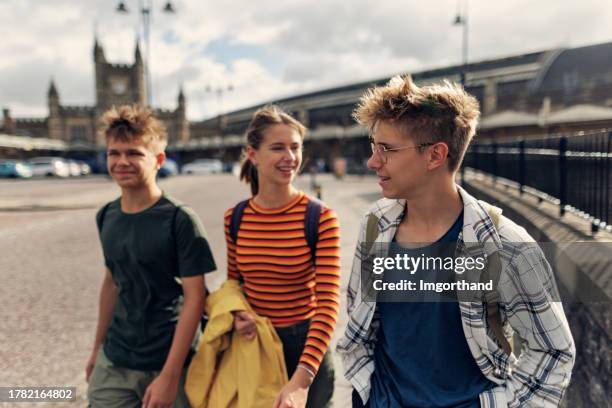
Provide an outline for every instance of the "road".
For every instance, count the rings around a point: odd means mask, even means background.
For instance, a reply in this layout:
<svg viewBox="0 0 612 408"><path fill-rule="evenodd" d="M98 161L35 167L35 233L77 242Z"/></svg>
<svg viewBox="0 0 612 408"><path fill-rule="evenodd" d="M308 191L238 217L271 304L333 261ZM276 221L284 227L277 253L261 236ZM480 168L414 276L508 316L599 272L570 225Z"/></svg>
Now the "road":
<svg viewBox="0 0 612 408"><path fill-rule="evenodd" d="M63 404L72 407L85 405L84 363L90 352L96 324L98 291L102 276L103 262L94 219L97 209L106 202L118 196L119 191L113 183L102 176L82 179L52 180L0 181L0 277L0 306L3 314L0 329L0 386L77 386L78 404ZM162 180L160 184L167 193L191 206L201 218L207 232L219 271L207 276L207 285L214 290L225 278L225 246L223 234L223 213L230 206L249 195L249 189L230 174L205 176L184 176ZM376 194L378 188L372 180L356 178L340 181L321 176L325 201L339 213L342 230L342 290L345 291L360 217ZM337 377L335 407L346 407L350 388L342 378L340 362L336 361ZM298 184L308 193L308 179L304 178ZM336 333L336 339L346 318L343 312Z"/></svg>

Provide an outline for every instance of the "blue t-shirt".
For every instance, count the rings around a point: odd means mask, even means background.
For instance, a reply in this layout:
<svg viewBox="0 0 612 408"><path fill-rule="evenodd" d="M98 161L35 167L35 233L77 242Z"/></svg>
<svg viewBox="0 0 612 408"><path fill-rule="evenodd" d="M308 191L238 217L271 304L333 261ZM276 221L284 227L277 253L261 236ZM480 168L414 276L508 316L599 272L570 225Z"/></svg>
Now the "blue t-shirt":
<svg viewBox="0 0 612 408"><path fill-rule="evenodd" d="M375 369L371 379L370 408L426 407L452 408L480 408L478 394L495 386L480 371L470 351L463 331L458 302L441 299L436 301L429 295L426 302L379 302L380 324L374 358ZM463 212L451 228L436 244L448 243L444 252L452 256L463 224ZM389 257L400 255L418 256L424 249L407 249L393 242L389 250ZM396 282L406 278L406 270L388 270L384 276L384 282ZM432 271L436 281L450 281L453 271Z"/></svg>

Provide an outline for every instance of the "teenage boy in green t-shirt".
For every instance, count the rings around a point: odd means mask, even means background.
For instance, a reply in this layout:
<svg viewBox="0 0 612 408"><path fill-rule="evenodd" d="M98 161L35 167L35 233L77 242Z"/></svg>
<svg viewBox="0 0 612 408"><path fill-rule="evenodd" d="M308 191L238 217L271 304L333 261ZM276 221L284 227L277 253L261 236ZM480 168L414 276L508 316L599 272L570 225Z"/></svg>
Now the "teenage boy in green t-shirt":
<svg viewBox="0 0 612 408"><path fill-rule="evenodd" d="M183 387L186 364L190 358L205 300L204 274L216 268L209 246L199 219L192 211L165 195L155 181L157 172L165 160L166 134L164 127L148 109L136 106L122 106L108 111L103 117L104 125L103 131L107 145L108 171L121 190L121 196L103 207L96 216L106 267L99 300L99 313L94 345L86 367L86 375L89 382L88 396L91 407L189 407Z"/></svg>

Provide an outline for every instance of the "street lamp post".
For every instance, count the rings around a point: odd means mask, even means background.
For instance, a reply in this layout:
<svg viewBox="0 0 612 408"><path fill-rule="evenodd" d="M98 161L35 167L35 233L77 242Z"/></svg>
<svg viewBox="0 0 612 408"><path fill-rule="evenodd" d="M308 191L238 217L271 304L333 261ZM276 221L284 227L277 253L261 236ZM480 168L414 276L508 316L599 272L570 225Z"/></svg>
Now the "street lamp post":
<svg viewBox="0 0 612 408"><path fill-rule="evenodd" d="M462 66L460 76L461 83L465 88L466 82L466 75L468 60L468 0L463 0L465 1L463 11L459 6L457 14L453 23L455 25L461 25L463 29L462 32Z"/></svg>
<svg viewBox="0 0 612 408"><path fill-rule="evenodd" d="M466 84L466 79L468 60L468 0L463 0L465 1L463 10L461 10L461 0L459 0L459 5L455 19L453 22L454 25L462 25L462 65L460 73L460 80L463 87L465 90ZM460 175L461 185L465 187L465 163L462 163L460 170Z"/></svg>
<svg viewBox="0 0 612 408"><path fill-rule="evenodd" d="M225 92L232 92L234 88L231 84L226 87L220 86L213 89L212 85L207 85L204 91L208 93L215 92L217 99L218 119L218 123L219 135L221 143L219 155L224 163L225 161L225 146L223 132L223 128L225 127L223 115L223 96Z"/></svg>
<svg viewBox="0 0 612 408"><path fill-rule="evenodd" d="M141 25L143 38L145 42L145 49L144 68L146 89L147 103L151 107L153 103L152 86L150 67L151 56L150 35L150 28L153 5L153 0L139 0L139 7L141 19ZM124 1L120 0L116 8L116 11L123 14L130 13ZM165 13L172 14L176 11L170 0L168 0L162 10Z"/></svg>
<svg viewBox="0 0 612 408"><path fill-rule="evenodd" d="M222 131L223 103L223 97L224 93L228 92L232 92L234 89L231 84L226 87L221 86L214 88L209 85L206 85L205 92L210 93L215 92L217 99L217 104L219 127L220 132Z"/></svg>

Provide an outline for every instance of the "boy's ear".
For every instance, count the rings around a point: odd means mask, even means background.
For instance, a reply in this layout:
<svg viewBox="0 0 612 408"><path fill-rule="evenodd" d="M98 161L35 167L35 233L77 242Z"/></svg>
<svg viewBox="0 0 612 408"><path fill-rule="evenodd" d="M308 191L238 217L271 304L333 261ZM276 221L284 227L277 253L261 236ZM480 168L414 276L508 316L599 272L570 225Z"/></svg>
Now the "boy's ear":
<svg viewBox="0 0 612 408"><path fill-rule="evenodd" d="M429 170L434 170L441 166L446 165L447 162L449 149L447 143L440 142L429 147L429 151L428 156L429 156L428 167Z"/></svg>

